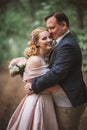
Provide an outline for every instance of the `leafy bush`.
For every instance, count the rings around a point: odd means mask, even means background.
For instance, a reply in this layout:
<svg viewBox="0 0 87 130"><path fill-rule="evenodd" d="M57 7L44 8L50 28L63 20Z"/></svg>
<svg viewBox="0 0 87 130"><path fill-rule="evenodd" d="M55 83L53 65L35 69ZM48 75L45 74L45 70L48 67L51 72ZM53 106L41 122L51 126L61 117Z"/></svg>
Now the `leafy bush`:
<svg viewBox="0 0 87 130"><path fill-rule="evenodd" d="M67 5L69 4L67 0L65 1L67 2L63 2L59 0L51 0L50 2L45 0L44 2L40 1L37 5L37 2L36 1L29 3L29 0L19 0L19 5L17 1L17 6L11 5L10 4L5 12L0 14L0 41L1 39L0 48L0 63L8 59L9 58L11 59L12 57L23 56L24 49L26 46L29 39L30 34L32 30L38 26L45 26L45 22L44 19L49 13L54 11L57 10L63 11L68 15L70 22L70 27L71 31L75 34L79 41L80 46L82 51L83 58L83 62L84 70L86 70L87 72L87 35L87 31L86 29L80 30L78 24L78 22L76 6ZM83 14L85 15L84 20L84 27L86 27L87 25L87 11ZM34 8L33 10L32 12L32 8ZM30 6L31 5L33 6Z"/></svg>
<svg viewBox="0 0 87 130"><path fill-rule="evenodd" d="M87 29L85 29L78 32L78 38L80 46L82 51L83 59L83 67L84 71L87 71Z"/></svg>
<svg viewBox="0 0 87 130"><path fill-rule="evenodd" d="M29 23L31 23L31 19L27 17L24 14L20 13L17 11L13 9L9 9L9 10L0 16L0 24L1 28L0 33L1 31L0 37L1 41L0 46L0 55L3 55L0 57L0 61L1 63L5 60L9 58L16 57L22 55L23 55L23 51L26 45L27 45L27 41L29 40L29 35L31 34L29 34L31 31L31 27ZM3 24L2 22L3 20Z"/></svg>

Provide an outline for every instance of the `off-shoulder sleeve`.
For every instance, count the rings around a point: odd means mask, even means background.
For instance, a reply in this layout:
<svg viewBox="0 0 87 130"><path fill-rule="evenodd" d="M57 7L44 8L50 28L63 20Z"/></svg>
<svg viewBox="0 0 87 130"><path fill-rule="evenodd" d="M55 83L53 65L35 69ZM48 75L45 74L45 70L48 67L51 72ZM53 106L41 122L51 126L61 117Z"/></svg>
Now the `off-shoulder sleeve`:
<svg viewBox="0 0 87 130"><path fill-rule="evenodd" d="M48 66L42 58L37 56L31 56L33 57L29 58L27 63L25 69L23 76L23 80L24 82L30 79L43 75L48 71L49 71Z"/></svg>

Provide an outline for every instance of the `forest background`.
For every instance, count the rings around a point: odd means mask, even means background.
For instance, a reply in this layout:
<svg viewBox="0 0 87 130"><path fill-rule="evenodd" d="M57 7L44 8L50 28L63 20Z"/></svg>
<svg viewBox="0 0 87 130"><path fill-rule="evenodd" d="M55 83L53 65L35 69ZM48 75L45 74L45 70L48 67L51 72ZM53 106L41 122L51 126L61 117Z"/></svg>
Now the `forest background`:
<svg viewBox="0 0 87 130"><path fill-rule="evenodd" d="M87 71L87 0L81 0L83 1L75 0L33 0L0 0L0 42L1 40L0 47L0 65L8 60L14 58L12 57L24 56L24 49L27 45L28 40L29 42L29 37L32 30L33 29L38 26L45 26L45 22L44 20L45 16L52 12L56 10L59 10L64 12L68 15L70 22L70 28L73 33L77 38L82 51L83 57L83 65L84 71Z"/></svg>

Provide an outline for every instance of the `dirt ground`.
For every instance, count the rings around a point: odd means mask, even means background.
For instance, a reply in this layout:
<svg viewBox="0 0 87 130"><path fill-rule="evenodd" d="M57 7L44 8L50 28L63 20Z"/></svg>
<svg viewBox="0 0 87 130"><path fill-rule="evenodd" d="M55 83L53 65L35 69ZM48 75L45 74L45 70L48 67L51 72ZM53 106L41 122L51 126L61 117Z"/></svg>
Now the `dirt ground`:
<svg viewBox="0 0 87 130"><path fill-rule="evenodd" d="M6 127L11 116L14 111L21 100L25 95L24 88L23 90L23 85L24 85L20 76L17 76L13 78L11 77L10 76L8 72L8 67L7 69L8 64L6 64L0 67L0 130L6 130ZM87 130L87 107L86 109L82 116L79 130ZM82 74L84 75L84 79L87 85L87 73Z"/></svg>

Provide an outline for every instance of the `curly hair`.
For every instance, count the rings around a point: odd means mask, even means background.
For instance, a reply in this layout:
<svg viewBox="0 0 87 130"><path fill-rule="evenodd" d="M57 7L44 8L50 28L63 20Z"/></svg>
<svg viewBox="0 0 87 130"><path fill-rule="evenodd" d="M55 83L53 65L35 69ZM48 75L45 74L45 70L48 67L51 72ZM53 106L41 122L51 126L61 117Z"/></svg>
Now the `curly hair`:
<svg viewBox="0 0 87 130"><path fill-rule="evenodd" d="M39 28L34 29L31 34L30 39L29 43L28 41L28 46L24 51L25 56L28 57L32 56L33 55L38 55L39 53L39 47L37 45L39 38L39 34L44 31L47 31L47 29L42 27L37 27Z"/></svg>

